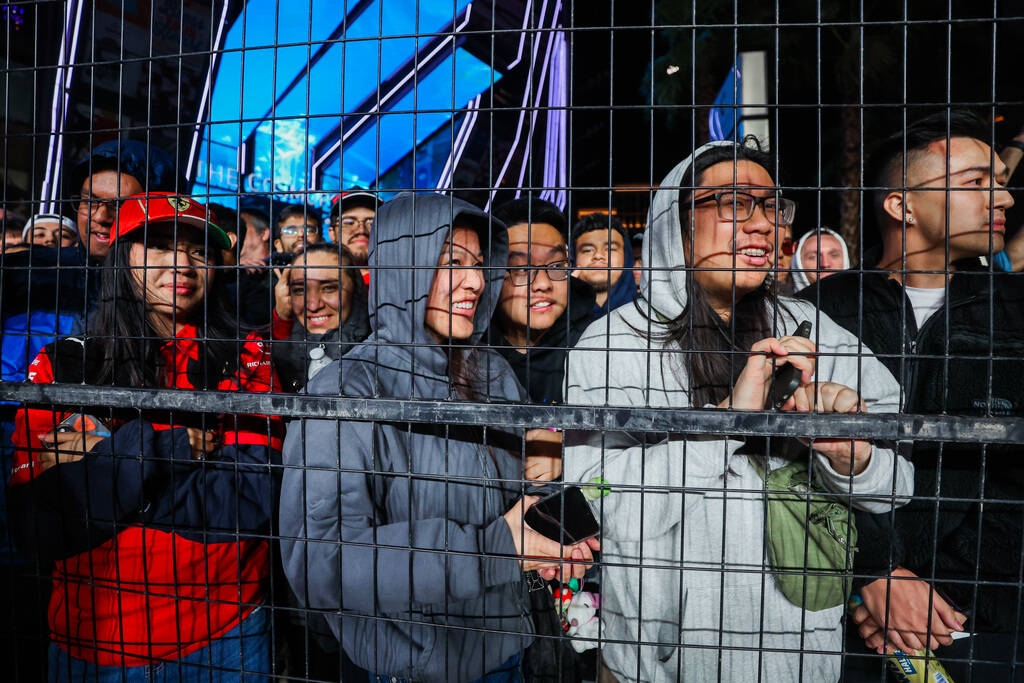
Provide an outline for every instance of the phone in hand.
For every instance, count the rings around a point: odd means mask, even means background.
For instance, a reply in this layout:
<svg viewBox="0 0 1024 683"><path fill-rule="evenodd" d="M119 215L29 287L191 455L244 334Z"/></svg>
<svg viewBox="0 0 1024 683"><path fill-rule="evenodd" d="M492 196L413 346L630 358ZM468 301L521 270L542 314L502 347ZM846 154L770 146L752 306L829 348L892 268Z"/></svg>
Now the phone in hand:
<svg viewBox="0 0 1024 683"><path fill-rule="evenodd" d="M539 501L526 510L525 521L532 529L545 536L564 545L574 545L600 534L600 526L580 488L576 486L569 486Z"/></svg>
<svg viewBox="0 0 1024 683"><path fill-rule="evenodd" d="M787 363L775 369L768 395L768 400L772 408L776 410L780 409L799 387L802 373L800 369ZM798 336L809 338L812 328L812 323L804 319L792 336Z"/></svg>
<svg viewBox="0 0 1024 683"><path fill-rule="evenodd" d="M111 436L111 432L104 422L93 416L82 413L73 413L57 424L56 433L82 432L105 438Z"/></svg>

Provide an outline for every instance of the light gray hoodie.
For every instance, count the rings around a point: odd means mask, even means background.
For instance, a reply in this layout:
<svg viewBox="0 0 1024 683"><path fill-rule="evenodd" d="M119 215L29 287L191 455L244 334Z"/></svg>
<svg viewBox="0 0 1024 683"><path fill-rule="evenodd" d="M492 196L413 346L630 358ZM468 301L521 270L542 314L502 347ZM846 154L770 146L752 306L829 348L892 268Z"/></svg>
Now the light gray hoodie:
<svg viewBox="0 0 1024 683"><path fill-rule="evenodd" d="M839 675L841 639L842 607L807 613L787 600L774 583L764 551L762 481L747 457L736 452L744 443L739 437L625 433L567 432L564 480L585 483L603 477L612 491L592 504L602 524L602 639L602 656L619 680L668 681L836 681ZM689 408L685 365L678 354L648 337L665 331L651 307L667 319L680 315L688 303L678 203L680 181L691 162L689 157L669 173L654 196L643 247L645 265L640 299L591 324L567 360L568 404ZM814 322L812 337L820 351L815 377L857 388L872 412L897 412L899 387L889 372L846 331L805 302L785 299L777 312L778 335L792 333L803 318ZM913 469L907 460L876 446L866 469L854 478L836 473L822 455L811 460L820 482L832 491L856 493L855 507L881 513L912 493ZM772 467L784 466L785 460L772 457Z"/></svg>
<svg viewBox="0 0 1024 683"><path fill-rule="evenodd" d="M484 675L529 644L533 630L525 585L510 529L501 516L520 495L522 465L517 451L501 448L494 429L460 429L449 425L313 420L297 420L290 425L285 442L280 519L282 564L301 605L327 611L332 630L355 663L373 673L421 681L469 681ZM314 395L446 400L452 396L447 353L424 327L427 299L441 249L456 218L469 222L481 234L487 284L478 301L472 343L477 343L496 305L508 251L506 230L499 221L490 228L487 215L467 203L437 194L403 194L384 205L377 214L369 263L374 269L370 286L371 337L315 376L306 387ZM476 353L476 378L486 398L519 402L525 396L507 362L495 353L479 347Z"/></svg>
<svg viewBox="0 0 1024 683"><path fill-rule="evenodd" d="M807 233L800 238L796 247L791 264L791 270L794 286L794 292L799 292L811 284L806 274L806 266L802 262L802 250L807 240L816 240L818 234L825 235L830 235L836 238L841 246L843 257L842 270L850 269L851 263L847 244L840 234L828 228L822 227L817 230L813 230Z"/></svg>

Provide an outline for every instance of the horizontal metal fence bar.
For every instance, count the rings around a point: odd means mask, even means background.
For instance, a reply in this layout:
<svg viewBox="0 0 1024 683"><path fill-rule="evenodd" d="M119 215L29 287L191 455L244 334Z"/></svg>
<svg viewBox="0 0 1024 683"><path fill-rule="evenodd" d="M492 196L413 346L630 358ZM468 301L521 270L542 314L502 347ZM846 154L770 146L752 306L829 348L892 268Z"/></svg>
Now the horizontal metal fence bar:
<svg viewBox="0 0 1024 683"><path fill-rule="evenodd" d="M886 440L921 440L960 443L1024 444L1024 418L893 414L826 414L756 411L605 407L561 405L557 406L312 396L281 394L147 389L61 384L25 384L0 381L0 394L5 400L59 405L115 407L144 409L279 415L284 417L516 427L521 428L554 428L602 431L663 432L810 437L839 437Z"/></svg>

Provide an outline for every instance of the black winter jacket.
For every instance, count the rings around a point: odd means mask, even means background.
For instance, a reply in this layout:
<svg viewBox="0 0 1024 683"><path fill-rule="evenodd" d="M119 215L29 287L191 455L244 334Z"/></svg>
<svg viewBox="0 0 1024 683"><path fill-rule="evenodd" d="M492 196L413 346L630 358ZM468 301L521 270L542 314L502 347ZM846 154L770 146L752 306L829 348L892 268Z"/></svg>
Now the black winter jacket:
<svg viewBox="0 0 1024 683"><path fill-rule="evenodd" d="M273 342L271 352L276 371L284 391L295 392L302 390L308 381L311 362L310 352L317 347L322 348L327 363L340 358L369 335L370 331L365 297L355 296L349 316L341 326L322 334L312 334L296 320L283 320L274 315L272 328Z"/></svg>
<svg viewBox="0 0 1024 683"><path fill-rule="evenodd" d="M976 264L963 265L949 281L946 303L918 329L911 304L899 282L880 272L849 271L831 276L799 293L863 341L899 380L905 393L903 413L973 416L1024 416L1024 280L1021 276L983 271ZM1024 523L1024 445L915 442L915 500L887 516L858 515L860 550L855 567L858 573L881 574L900 565L926 578L934 578L940 590L970 616L969 629L984 632L1013 632L1021 617L1019 591Z"/></svg>
<svg viewBox="0 0 1024 683"><path fill-rule="evenodd" d="M569 306L539 341L525 353L518 352L505 337L499 328L496 317L492 321L485 340L508 361L521 385L527 390L531 403L562 403L565 372L565 362L568 350L574 346L593 319L591 315L595 300L593 289L584 281L570 276Z"/></svg>

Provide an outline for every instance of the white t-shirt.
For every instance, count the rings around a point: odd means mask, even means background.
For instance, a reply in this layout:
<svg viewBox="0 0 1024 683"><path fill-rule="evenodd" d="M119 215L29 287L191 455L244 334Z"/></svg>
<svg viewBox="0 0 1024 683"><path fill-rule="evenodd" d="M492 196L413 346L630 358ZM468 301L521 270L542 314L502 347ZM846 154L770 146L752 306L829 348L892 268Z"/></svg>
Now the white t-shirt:
<svg viewBox="0 0 1024 683"><path fill-rule="evenodd" d="M912 305L919 331L930 317L941 307L944 302L946 292L945 287L933 288L920 288L905 286L904 289Z"/></svg>

